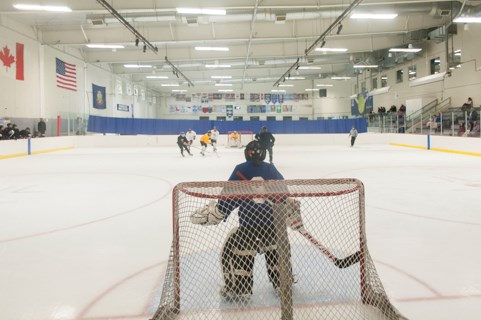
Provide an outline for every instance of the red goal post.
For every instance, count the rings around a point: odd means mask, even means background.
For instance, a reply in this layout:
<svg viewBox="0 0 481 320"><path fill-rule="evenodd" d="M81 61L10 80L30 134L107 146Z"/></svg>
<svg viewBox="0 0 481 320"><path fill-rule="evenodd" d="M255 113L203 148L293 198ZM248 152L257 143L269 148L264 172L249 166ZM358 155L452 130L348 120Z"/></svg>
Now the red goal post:
<svg viewBox="0 0 481 320"><path fill-rule="evenodd" d="M405 319L389 301L368 251L365 230L365 208L364 187L361 181L354 179L302 179L296 180L187 182L178 184L173 191L173 241L158 309L152 319L158 320L189 319L284 319L340 319L395 320ZM193 224L190 218L195 209L204 207L212 201L218 202L225 200L234 200L240 203L267 203L271 205L276 243L268 250L275 250L280 281L279 290L274 290L269 275L266 250L258 249L251 272L253 283L251 297L248 301L227 300L220 294L225 274L221 265L221 256L226 239L239 227L237 209L233 210L228 218L216 225L205 225ZM295 216L290 205L293 201L299 205ZM262 227L257 236L262 238Z"/></svg>
<svg viewBox="0 0 481 320"><path fill-rule="evenodd" d="M226 146L229 147L236 147L240 148L246 145L251 141L255 138L254 137L255 133L252 131L240 130L242 131L228 131L227 134L227 141ZM234 139L233 136L234 136L234 132L237 132L239 137L238 139Z"/></svg>

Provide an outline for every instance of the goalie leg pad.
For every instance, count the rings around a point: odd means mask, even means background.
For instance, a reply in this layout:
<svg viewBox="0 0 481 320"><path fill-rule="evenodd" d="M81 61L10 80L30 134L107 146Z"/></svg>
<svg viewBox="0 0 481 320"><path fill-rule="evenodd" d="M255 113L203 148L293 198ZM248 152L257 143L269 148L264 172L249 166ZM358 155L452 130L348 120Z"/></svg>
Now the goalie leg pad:
<svg viewBox="0 0 481 320"><path fill-rule="evenodd" d="M224 278L224 286L221 292L225 296L243 296L252 294L253 280L253 269L255 256L257 252L256 247L256 239L247 228L240 227L232 230L223 246L221 257L221 262Z"/></svg>

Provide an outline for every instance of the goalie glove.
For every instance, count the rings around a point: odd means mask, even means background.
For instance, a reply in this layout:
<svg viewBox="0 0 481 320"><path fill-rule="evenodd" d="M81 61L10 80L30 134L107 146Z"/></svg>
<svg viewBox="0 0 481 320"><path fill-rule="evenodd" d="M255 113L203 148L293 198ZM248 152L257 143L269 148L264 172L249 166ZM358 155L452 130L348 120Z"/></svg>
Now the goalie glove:
<svg viewBox="0 0 481 320"><path fill-rule="evenodd" d="M303 224L300 207L300 201L296 199L292 198L287 198L285 203L287 212L286 223L287 226L296 231L302 228L303 228Z"/></svg>
<svg viewBox="0 0 481 320"><path fill-rule="evenodd" d="M193 224L206 225L216 225L222 221L225 215L218 209L217 204L214 200L210 200L208 205L201 208L196 209L190 217L190 219Z"/></svg>

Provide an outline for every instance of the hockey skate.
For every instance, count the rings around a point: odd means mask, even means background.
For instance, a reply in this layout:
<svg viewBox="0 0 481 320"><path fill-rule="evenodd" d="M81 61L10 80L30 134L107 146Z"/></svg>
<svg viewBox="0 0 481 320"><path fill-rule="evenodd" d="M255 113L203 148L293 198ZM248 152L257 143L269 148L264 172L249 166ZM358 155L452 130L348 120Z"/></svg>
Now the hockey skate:
<svg viewBox="0 0 481 320"><path fill-rule="evenodd" d="M226 301L239 303L243 304L247 304L250 300L251 296L251 294L239 294L226 288L225 286L222 286L220 290L220 294Z"/></svg>

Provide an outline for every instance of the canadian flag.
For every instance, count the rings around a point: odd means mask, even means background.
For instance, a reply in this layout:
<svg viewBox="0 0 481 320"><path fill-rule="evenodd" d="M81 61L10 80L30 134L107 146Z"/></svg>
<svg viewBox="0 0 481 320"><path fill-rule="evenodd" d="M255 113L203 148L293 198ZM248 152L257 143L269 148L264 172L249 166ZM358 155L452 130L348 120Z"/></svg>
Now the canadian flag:
<svg viewBox="0 0 481 320"><path fill-rule="evenodd" d="M3 69L1 73L4 74L4 70L6 75L12 77L15 73L15 79L20 80L24 80L24 44L16 42L14 49L13 46L5 45L0 44L0 60L3 65L4 66L0 65L0 68Z"/></svg>

